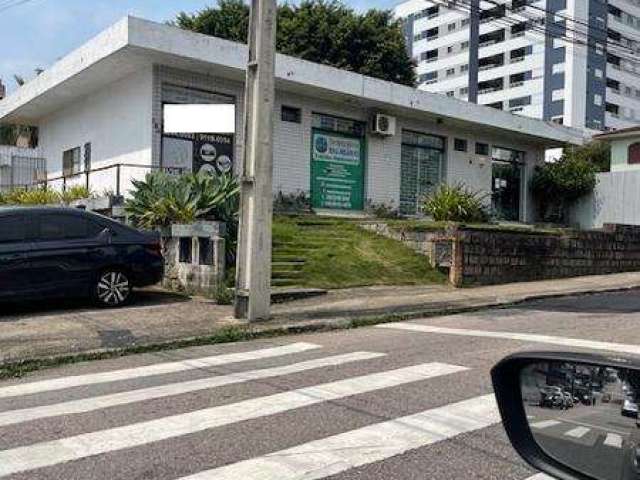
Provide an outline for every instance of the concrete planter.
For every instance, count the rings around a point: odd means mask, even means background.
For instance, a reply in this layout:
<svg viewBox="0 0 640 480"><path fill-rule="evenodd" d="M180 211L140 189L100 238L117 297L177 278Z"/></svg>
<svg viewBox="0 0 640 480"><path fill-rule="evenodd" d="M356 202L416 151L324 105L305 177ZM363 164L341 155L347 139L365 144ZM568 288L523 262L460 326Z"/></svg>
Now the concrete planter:
<svg viewBox="0 0 640 480"><path fill-rule="evenodd" d="M225 241L224 236L226 229L225 223L212 221L198 221L191 224L175 224L160 230L165 258L165 277L162 285L172 290L203 294L215 292L225 279Z"/></svg>

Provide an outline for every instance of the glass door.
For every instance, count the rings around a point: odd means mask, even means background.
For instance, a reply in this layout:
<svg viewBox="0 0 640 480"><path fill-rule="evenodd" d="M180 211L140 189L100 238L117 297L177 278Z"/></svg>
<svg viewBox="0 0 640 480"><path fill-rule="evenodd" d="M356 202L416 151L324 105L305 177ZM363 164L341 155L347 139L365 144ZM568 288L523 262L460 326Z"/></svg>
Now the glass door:
<svg viewBox="0 0 640 480"><path fill-rule="evenodd" d="M493 213L497 219L509 221L519 221L520 217L520 205L521 191L522 165L518 163L502 161L493 159L492 164L492 207Z"/></svg>

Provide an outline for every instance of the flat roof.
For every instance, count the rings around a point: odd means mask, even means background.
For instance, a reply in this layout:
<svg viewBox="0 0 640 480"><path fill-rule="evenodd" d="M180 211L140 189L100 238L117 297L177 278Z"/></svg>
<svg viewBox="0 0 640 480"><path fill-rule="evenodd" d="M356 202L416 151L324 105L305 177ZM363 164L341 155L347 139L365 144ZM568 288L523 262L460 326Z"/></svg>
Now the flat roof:
<svg viewBox="0 0 640 480"><path fill-rule="evenodd" d="M244 82L248 51L246 45L187 31L174 27L133 17L126 17L121 20L54 64L54 65L0 102L0 122L9 123L32 124L76 100L92 93L145 67L157 64L188 70L194 70ZM454 128L504 135L514 135L523 140L540 143L549 148L569 144L582 145L587 139L587 132L470 103L436 94L280 54L276 58L276 86L279 90L326 99L335 102L347 102L389 113L444 123Z"/></svg>
<svg viewBox="0 0 640 480"><path fill-rule="evenodd" d="M634 126L603 133L602 134L594 135L593 139L598 140L613 140L619 138L640 137L640 125L638 126Z"/></svg>

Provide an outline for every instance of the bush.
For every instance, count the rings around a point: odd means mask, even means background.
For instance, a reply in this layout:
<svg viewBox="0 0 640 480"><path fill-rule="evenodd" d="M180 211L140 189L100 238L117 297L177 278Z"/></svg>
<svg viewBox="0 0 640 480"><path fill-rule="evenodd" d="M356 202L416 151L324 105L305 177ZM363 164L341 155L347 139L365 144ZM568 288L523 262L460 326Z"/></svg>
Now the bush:
<svg viewBox="0 0 640 480"><path fill-rule="evenodd" d="M552 222L565 222L567 218L568 208L581 197L593 191L597 183L597 175L598 167L594 163L581 156L575 155L568 156L564 155L560 160L537 167L532 178L530 187L537 200L539 213L542 220Z"/></svg>
<svg viewBox="0 0 640 480"><path fill-rule="evenodd" d="M74 201L84 199L91 198L92 194L90 190L83 186L77 185L66 189L64 192L59 193L59 198L62 203L68 205Z"/></svg>
<svg viewBox="0 0 640 480"><path fill-rule="evenodd" d="M488 218L487 210L483 202L484 196L477 192L473 192L468 189L462 184L453 185L441 184L433 193L426 198L423 207L424 213L428 214L436 221L475 222L485 222Z"/></svg>
<svg viewBox="0 0 640 480"><path fill-rule="evenodd" d="M284 194L281 190L274 196L273 211L277 214L297 214L312 213L311 200L305 191L300 191L294 193Z"/></svg>
<svg viewBox="0 0 640 480"><path fill-rule="evenodd" d="M80 186L75 186L68 189L64 192L57 192L44 187L33 189L26 189L22 188L14 189L8 192L0 193L0 204L11 205L49 205L60 204L69 205L72 201L80 199L89 198L92 194L87 188Z"/></svg>
<svg viewBox="0 0 640 480"><path fill-rule="evenodd" d="M369 200L366 207L366 213L376 218L383 219L395 219L400 218L400 212L396 209L392 203L387 204L385 203L375 203Z"/></svg>

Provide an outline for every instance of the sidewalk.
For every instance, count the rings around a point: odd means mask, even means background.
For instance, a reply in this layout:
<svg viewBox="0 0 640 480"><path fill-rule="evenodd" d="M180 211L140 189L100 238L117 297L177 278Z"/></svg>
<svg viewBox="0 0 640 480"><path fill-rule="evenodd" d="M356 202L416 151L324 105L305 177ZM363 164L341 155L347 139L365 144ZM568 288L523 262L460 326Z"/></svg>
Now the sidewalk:
<svg viewBox="0 0 640 480"><path fill-rule="evenodd" d="M383 320L392 316L428 316L512 304L528 300L558 296L584 294L640 288L640 273L619 274L462 289L445 286L371 287L332 291L324 296L274 305L272 321L249 326L233 319L231 307L217 305L203 298L188 299L177 295L155 291L142 292L138 303L131 307L117 310L99 310L72 305L14 308L12 312L3 307L0 317L0 363L52 356L65 355L150 345L214 335L231 327L261 332L269 331L282 332L350 326L354 320Z"/></svg>

